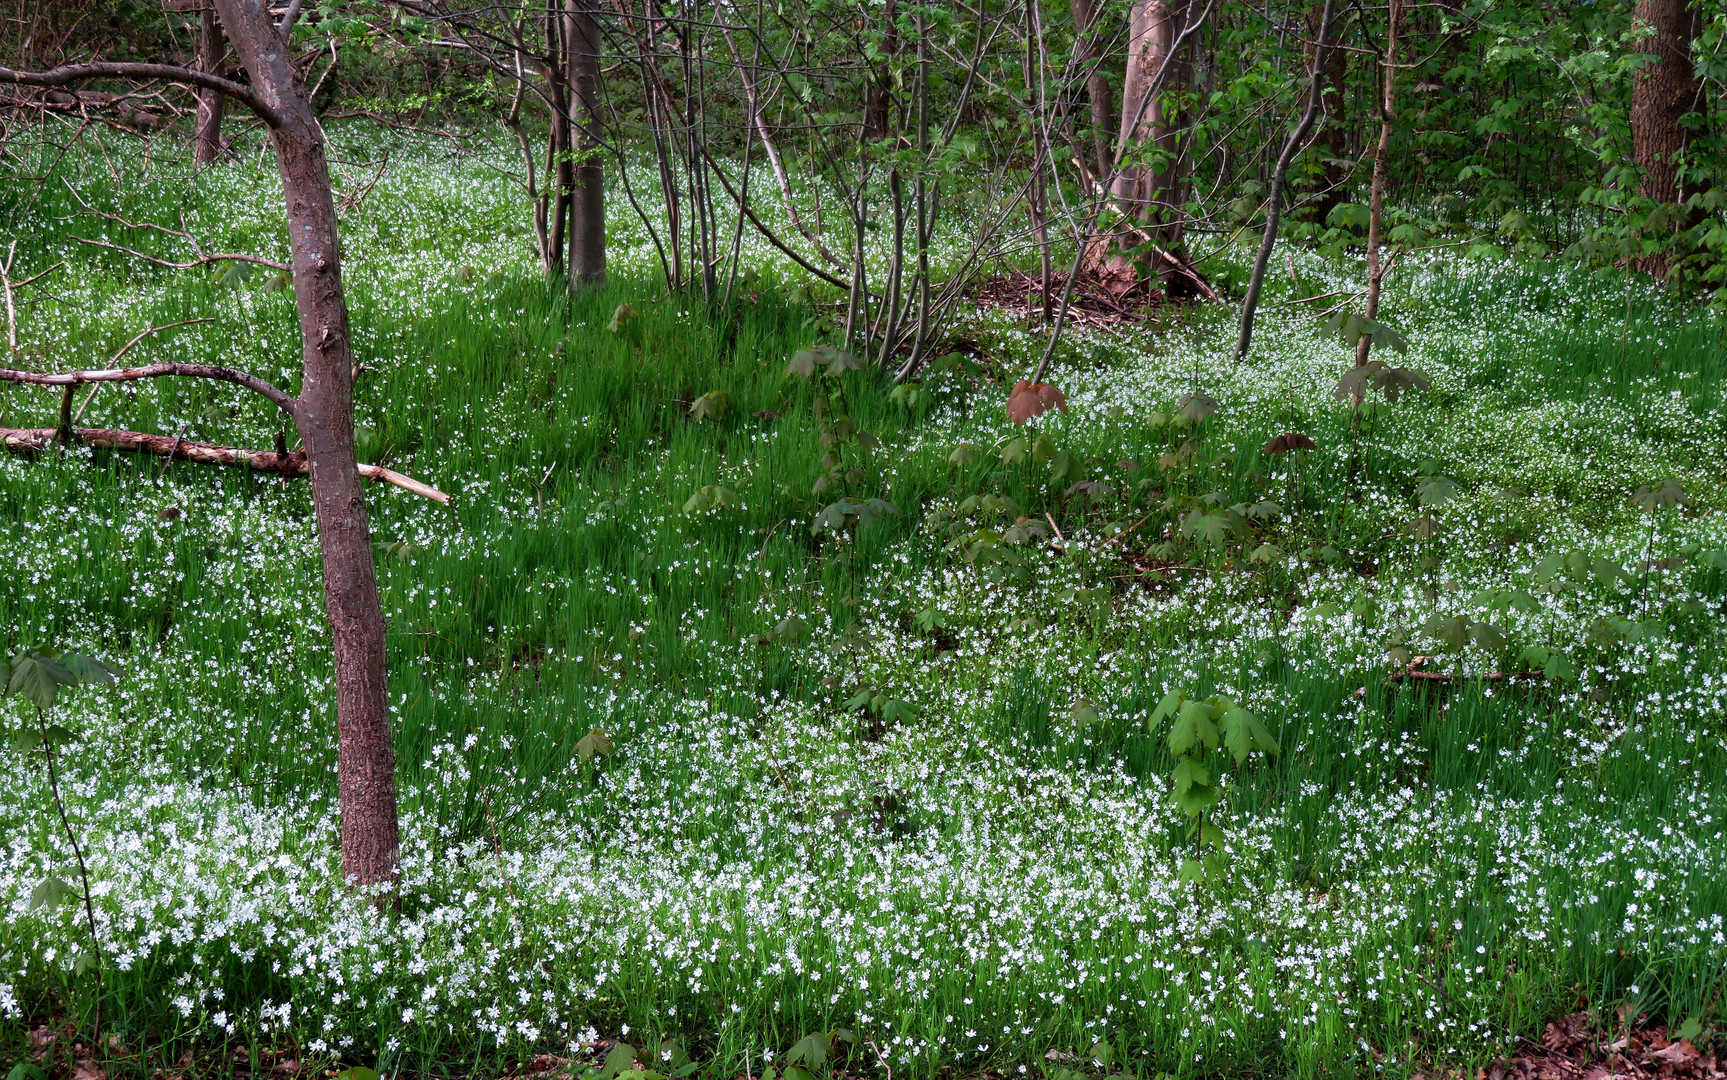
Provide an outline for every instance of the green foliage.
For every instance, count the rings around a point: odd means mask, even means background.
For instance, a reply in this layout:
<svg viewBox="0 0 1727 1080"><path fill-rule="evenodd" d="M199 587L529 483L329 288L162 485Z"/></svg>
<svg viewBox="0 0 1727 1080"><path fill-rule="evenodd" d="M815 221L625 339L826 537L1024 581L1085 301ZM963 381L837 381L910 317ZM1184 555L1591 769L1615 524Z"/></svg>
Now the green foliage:
<svg viewBox="0 0 1727 1080"><path fill-rule="evenodd" d="M1227 696L1217 695L1201 700L1190 697L1181 690L1171 690L1152 713L1149 722L1153 735L1166 723L1165 743L1176 761L1169 777L1171 800L1183 814L1196 820L1190 835L1196 839L1196 856L1183 862L1182 877L1189 880L1221 872L1221 865L1204 850L1220 842L1223 835L1214 822L1208 823L1203 816L1221 800L1224 775L1229 769L1242 766L1254 752L1273 757L1281 755L1281 748L1275 737L1254 715Z"/></svg>
<svg viewBox="0 0 1727 1080"><path fill-rule="evenodd" d="M1334 338L1352 350L1363 337L1369 339L1375 348L1389 348L1401 353L1407 351L1407 341L1401 334L1384 322L1368 318L1344 307L1328 317L1321 323L1321 335ZM1398 390L1415 385L1414 378L1420 378L1404 368L1385 369L1399 374L1387 378L1390 388L1387 393L1388 400L1395 402ZM1376 382L1374 389L1387 389ZM1426 389L1424 378L1418 388Z"/></svg>
<svg viewBox="0 0 1727 1080"><path fill-rule="evenodd" d="M717 421L723 418L732 408L732 396L724 390L714 390L697 397L692 403L689 409L690 416L697 421L710 420Z"/></svg>
<svg viewBox="0 0 1727 1080"><path fill-rule="evenodd" d="M818 345L800 350L792 355L785 369L785 377L795 377L806 380L812 377L819 366L829 378L838 378L849 371L862 371L866 365L861 359L846 350L827 345Z"/></svg>
<svg viewBox="0 0 1727 1080"><path fill-rule="evenodd" d="M1414 369L1392 366L1380 360L1371 359L1365 364L1352 366L1339 379L1333 391L1336 401L1348 403L1359 412L1370 391L1380 392L1388 404L1395 404L1405 390L1427 390L1432 385L1427 377Z"/></svg>

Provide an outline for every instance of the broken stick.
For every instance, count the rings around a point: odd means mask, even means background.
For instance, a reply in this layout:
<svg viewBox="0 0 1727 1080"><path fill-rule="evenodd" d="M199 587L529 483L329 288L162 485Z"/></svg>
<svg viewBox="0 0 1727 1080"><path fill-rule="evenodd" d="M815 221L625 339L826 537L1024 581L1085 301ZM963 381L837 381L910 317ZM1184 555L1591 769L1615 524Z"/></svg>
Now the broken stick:
<svg viewBox="0 0 1727 1080"><path fill-rule="evenodd" d="M238 467L285 477L308 477L310 470L304 451L281 453L230 447L154 434L113 429L76 428L71 431L73 440L87 445L209 464ZM8 451L28 454L48 449L56 445L59 432L56 428L21 429L0 427L0 444ZM446 505L451 496L427 484L384 467L359 463L357 469L361 476L385 482Z"/></svg>

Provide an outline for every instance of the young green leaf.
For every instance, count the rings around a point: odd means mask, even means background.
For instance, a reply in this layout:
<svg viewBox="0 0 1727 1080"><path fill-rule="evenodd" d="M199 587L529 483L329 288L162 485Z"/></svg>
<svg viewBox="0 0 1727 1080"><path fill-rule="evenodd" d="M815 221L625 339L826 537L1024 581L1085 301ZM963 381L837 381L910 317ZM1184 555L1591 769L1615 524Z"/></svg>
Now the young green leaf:
<svg viewBox="0 0 1727 1080"><path fill-rule="evenodd" d="M711 420L716 421L724 417L732 406L731 394L723 390L713 390L696 398L689 408L689 415L696 421Z"/></svg>
<svg viewBox="0 0 1727 1080"><path fill-rule="evenodd" d="M613 1080L626 1073L633 1072L638 1055L636 1049L626 1044L619 1043L610 1050L600 1069L600 1074L608 1080Z"/></svg>
<svg viewBox="0 0 1727 1080"><path fill-rule="evenodd" d="M72 899L76 899L77 894L69 883L58 877L50 875L38 883L32 890L29 903L29 910L47 909L51 910Z"/></svg>
<svg viewBox="0 0 1727 1080"><path fill-rule="evenodd" d="M579 759L585 763L597 757L609 757L615 752L614 740L604 731L597 727L592 729L579 740L576 746L576 752Z"/></svg>
<svg viewBox="0 0 1727 1080"><path fill-rule="evenodd" d="M1083 730L1097 723L1101 718L1099 711L1088 698L1080 697L1069 707L1069 716L1077 728Z"/></svg>
<svg viewBox="0 0 1727 1080"><path fill-rule="evenodd" d="M613 334L618 334L623 332L630 322L637 315L637 311L631 304L623 303L616 308L612 317L605 328Z"/></svg>
<svg viewBox="0 0 1727 1080"><path fill-rule="evenodd" d="M825 1031L807 1035L796 1043L786 1054L785 1060L788 1065L802 1065L817 1071L825 1069L831 1045L831 1038Z"/></svg>
<svg viewBox="0 0 1727 1080"><path fill-rule="evenodd" d="M1217 719L1221 716L1221 710L1206 702L1187 700L1182 703L1167 739L1170 751L1175 754L1185 754L1197 745L1209 750L1218 747Z"/></svg>
<svg viewBox="0 0 1727 1080"><path fill-rule="evenodd" d="M1153 732L1164 721L1175 716L1186 699L1184 694L1178 690L1171 690L1164 697L1150 716L1149 724Z"/></svg>

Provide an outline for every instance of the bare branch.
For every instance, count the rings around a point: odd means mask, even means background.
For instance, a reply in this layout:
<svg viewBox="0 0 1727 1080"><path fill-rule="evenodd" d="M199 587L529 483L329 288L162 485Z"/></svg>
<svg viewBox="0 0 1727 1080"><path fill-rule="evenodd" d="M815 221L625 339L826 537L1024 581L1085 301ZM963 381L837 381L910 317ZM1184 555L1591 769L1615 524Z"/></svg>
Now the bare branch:
<svg viewBox="0 0 1727 1080"><path fill-rule="evenodd" d="M158 363L130 368L73 371L58 373L42 373L0 368L0 381L49 386L69 386L101 382L119 382L166 376L199 377L232 383L253 391L267 398L292 417L297 415L297 400L253 375L228 368L212 365L176 363Z"/></svg>
<svg viewBox="0 0 1727 1080"><path fill-rule="evenodd" d="M92 246L102 247L125 253L144 261L174 269L184 270L221 261L238 261L260 265L286 273L291 273L291 267L286 264L244 253L216 253L199 256L192 261L181 263L154 257L136 250L106 241L71 236L73 241Z"/></svg>
<svg viewBox="0 0 1727 1080"><path fill-rule="evenodd" d="M86 212L129 228L155 231L184 240L191 249L194 256L194 261L182 263L161 259L109 241L72 237L76 242L120 251L145 261L171 268L183 270L220 261L239 261L265 266L291 275L291 266L245 253L205 253L197 239L186 228L176 229L154 222L135 222L119 215L91 206L68 181L62 178L67 190ZM182 214L182 227L186 223Z"/></svg>
<svg viewBox="0 0 1727 1080"><path fill-rule="evenodd" d="M110 429L78 429L72 431L73 440L92 446L154 455L179 460L244 468L285 477L305 477L310 471L305 452L280 453L228 447L156 434ZM57 445L58 428L30 429L0 428L0 447L15 453L31 453L43 451ZM451 496L434 487L389 469L361 463L356 466L361 476L385 482L441 503L448 503Z"/></svg>
<svg viewBox="0 0 1727 1080"><path fill-rule="evenodd" d="M220 92L243 103L270 127L279 128L285 123L282 115L251 88L213 74L175 65L126 62L101 62L65 65L41 72L20 71L0 66L0 83L42 86L65 86L89 80L106 78L158 80L186 83Z"/></svg>
<svg viewBox="0 0 1727 1080"><path fill-rule="evenodd" d="M111 366L117 364L121 358L145 337L164 330L186 325L213 322L214 318L205 317L185 320L160 326L150 327L142 331L124 345L110 360Z"/></svg>

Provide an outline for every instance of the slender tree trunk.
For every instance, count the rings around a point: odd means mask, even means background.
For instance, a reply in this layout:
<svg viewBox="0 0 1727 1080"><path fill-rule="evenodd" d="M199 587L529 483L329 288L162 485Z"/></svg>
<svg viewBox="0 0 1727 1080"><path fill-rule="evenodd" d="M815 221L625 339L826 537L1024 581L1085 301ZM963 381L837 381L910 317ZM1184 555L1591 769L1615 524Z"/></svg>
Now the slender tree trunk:
<svg viewBox="0 0 1727 1080"><path fill-rule="evenodd" d="M883 58L870 72L864 118L864 137L871 140L885 138L889 132L891 119L892 85L890 66L894 57L898 55L900 42L897 24L897 0L887 0L883 8L882 19L885 30L882 46Z"/></svg>
<svg viewBox="0 0 1727 1080"><path fill-rule="evenodd" d="M1347 194L1344 188L1348 170L1339 163L1345 153L1344 102L1349 52L1335 45L1329 50L1323 70L1324 83L1319 126L1313 144L1323 155L1318 181L1321 191L1315 206L1314 220L1323 226L1334 207L1345 201ZM1324 5L1316 4L1309 7L1306 18L1307 38L1304 48L1311 72L1314 64L1319 25Z"/></svg>
<svg viewBox="0 0 1727 1080"><path fill-rule="evenodd" d="M225 99L224 94L212 89L200 89L197 93L196 123L194 146L194 158L198 165L207 165L216 161L221 154L221 128ZM200 12L200 31L197 64L199 70L218 75L224 47L222 33L215 9L206 1Z"/></svg>
<svg viewBox="0 0 1727 1080"><path fill-rule="evenodd" d="M542 253L543 266L548 274L561 269L564 264L566 248L566 230L570 212L573 184L570 97L565 65L566 58L561 11L548 0L546 11L547 70L548 90L552 103L548 137L548 156L547 167L551 208L548 214L549 227L546 248Z"/></svg>
<svg viewBox="0 0 1727 1080"><path fill-rule="evenodd" d="M302 379L295 421L306 450L322 558L326 614L333 636L337 703L338 771L343 872L362 886L394 880L399 846L393 746L386 687L385 627L378 594L366 506L355 454L352 401L354 364L341 274L338 226L321 133L287 49L260 0L215 0L224 30L248 72L254 91L281 115L283 123L271 132L285 195L295 295L302 339Z"/></svg>
<svg viewBox="0 0 1727 1080"><path fill-rule="evenodd" d="M1095 25L1099 13L1092 0L1071 0L1070 4L1075 25L1075 54L1077 63L1087 72L1086 84L1092 123L1097 174L1100 183L1107 183L1113 169L1115 120L1114 113L1114 90L1100 63L1100 48Z"/></svg>
<svg viewBox="0 0 1727 1080"><path fill-rule="evenodd" d="M568 54L567 68L573 121L569 128L573 158L569 248L569 276L572 287L603 284L606 254L604 176L598 135L601 118L602 94L599 26L588 0L567 0L564 31Z"/></svg>
<svg viewBox="0 0 1727 1080"><path fill-rule="evenodd" d="M1365 314L1370 320L1377 317L1382 282L1385 271L1381 254L1384 194L1387 181L1387 164L1395 117L1395 97L1396 55L1402 0L1389 0L1387 39L1380 106L1381 130L1374 154L1367 254L1369 277ZM1356 365L1367 364L1372 341L1370 337L1362 336L1357 343Z"/></svg>
<svg viewBox="0 0 1727 1080"><path fill-rule="evenodd" d="M1684 196L1678 172L1678 160L1691 135L1679 122L1682 116L1699 108L1701 89L1691 58L1692 43L1701 30L1701 14L1689 0L1638 0L1632 23L1633 48L1650 57L1634 74L1630 117L1635 161L1642 173L1638 194L1655 202L1668 205L1680 202ZM1639 268L1661 276L1670 268L1671 257L1664 252L1639 259ZM1675 215L1671 227L1683 227L1683 215Z"/></svg>
<svg viewBox="0 0 1727 1080"><path fill-rule="evenodd" d="M1328 37L1332 28L1334 0L1325 0L1316 43L1316 73L1310 80L1308 99L1302 117L1283 145L1272 174L1267 199L1267 220L1241 312L1238 340L1234 357L1238 363L1245 358L1250 348L1256 308L1266 269L1277 237L1283 192L1289 166L1310 132L1318 114L1323 86L1319 71L1324 65L1329 46Z"/></svg>

